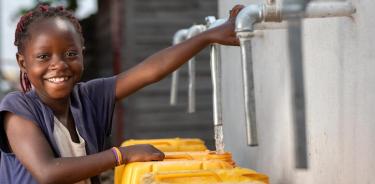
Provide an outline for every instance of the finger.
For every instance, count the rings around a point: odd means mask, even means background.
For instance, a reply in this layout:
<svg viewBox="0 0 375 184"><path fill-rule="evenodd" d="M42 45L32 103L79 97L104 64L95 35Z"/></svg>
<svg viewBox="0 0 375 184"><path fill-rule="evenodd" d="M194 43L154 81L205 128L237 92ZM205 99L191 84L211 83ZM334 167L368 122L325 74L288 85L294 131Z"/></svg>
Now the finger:
<svg viewBox="0 0 375 184"><path fill-rule="evenodd" d="M230 11L230 18L233 18L237 16L240 11L244 8L244 5L235 5Z"/></svg>
<svg viewBox="0 0 375 184"><path fill-rule="evenodd" d="M159 161L164 160L165 156L164 153L160 152L156 152L154 153L153 153L151 157L152 157L151 160L155 161Z"/></svg>
<svg viewBox="0 0 375 184"><path fill-rule="evenodd" d="M239 46L240 44L240 42L238 38L234 38L230 40L228 44L228 45L235 46Z"/></svg>
<svg viewBox="0 0 375 184"><path fill-rule="evenodd" d="M240 11L246 6L242 5L238 5L238 8L237 6L234 13L236 17Z"/></svg>

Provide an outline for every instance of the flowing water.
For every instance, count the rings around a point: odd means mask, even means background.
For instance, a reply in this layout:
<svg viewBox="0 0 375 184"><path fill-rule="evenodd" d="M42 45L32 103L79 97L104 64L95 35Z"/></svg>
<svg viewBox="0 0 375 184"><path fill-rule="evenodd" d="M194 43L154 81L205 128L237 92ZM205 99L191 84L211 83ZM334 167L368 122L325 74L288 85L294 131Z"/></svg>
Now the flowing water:
<svg viewBox="0 0 375 184"><path fill-rule="evenodd" d="M224 149L223 134L223 126L221 125L216 125L218 126L214 126L215 141L216 149L217 154L222 154L224 153Z"/></svg>

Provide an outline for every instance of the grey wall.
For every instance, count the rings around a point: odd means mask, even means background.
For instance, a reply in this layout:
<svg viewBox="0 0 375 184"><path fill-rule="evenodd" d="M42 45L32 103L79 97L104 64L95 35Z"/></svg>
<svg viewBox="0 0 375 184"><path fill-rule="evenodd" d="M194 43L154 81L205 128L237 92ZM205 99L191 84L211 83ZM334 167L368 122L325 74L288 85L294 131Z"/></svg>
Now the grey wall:
<svg viewBox="0 0 375 184"><path fill-rule="evenodd" d="M336 183L342 184L357 183L375 183L374 175L375 171L375 41L373 34L375 30L374 12L375 0L351 0L357 9L357 13L351 18L330 18L305 20L303 38L305 81L307 109L308 145L308 155L310 166L308 170L299 170L294 168L293 142L290 99L290 82L288 60L287 39L285 30L272 30L264 31L262 36L254 37L253 48L255 86L259 142L259 147L247 147L246 142L242 92L240 70L240 52L238 48L228 47L222 47L223 70L224 120L224 139L227 151L231 151L235 159L240 166L249 167L269 175L272 183L282 184L299 183ZM230 0L219 0L219 17L226 17L230 8L237 3L248 4L256 1L244 0L240 1Z"/></svg>

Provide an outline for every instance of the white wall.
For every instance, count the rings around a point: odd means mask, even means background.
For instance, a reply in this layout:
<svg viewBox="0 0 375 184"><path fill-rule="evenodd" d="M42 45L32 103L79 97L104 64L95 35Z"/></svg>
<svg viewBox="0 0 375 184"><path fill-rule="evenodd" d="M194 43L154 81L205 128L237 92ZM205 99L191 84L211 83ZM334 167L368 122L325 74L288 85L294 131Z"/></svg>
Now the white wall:
<svg viewBox="0 0 375 184"><path fill-rule="evenodd" d="M270 175L271 183L284 184L294 183L298 184L327 183L344 184L375 183L375 112L375 39L374 35L375 31L375 0L351 0L357 9L357 13L351 18L330 18L312 19L304 21L304 61L307 113L309 170L299 170L294 168L293 136L291 119L289 61L286 30L269 30L263 32L263 36L254 38L253 45L253 50L257 119L258 125L259 147L247 147L246 140L242 92L239 48L227 47L222 48L223 69L224 121L224 137L227 151L231 151L235 159L240 166L249 167ZM219 0L219 17L226 17L231 7L236 4L248 4L252 2L264 2L247 0L238 1L232 0Z"/></svg>

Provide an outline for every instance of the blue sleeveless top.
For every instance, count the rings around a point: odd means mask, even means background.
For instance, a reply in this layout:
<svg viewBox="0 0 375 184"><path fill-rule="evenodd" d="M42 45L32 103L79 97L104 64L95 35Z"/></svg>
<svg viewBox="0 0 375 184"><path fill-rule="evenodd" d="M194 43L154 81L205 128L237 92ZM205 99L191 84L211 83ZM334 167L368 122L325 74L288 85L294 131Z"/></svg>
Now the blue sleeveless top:
<svg viewBox="0 0 375 184"><path fill-rule="evenodd" d="M111 77L92 80L85 83L78 83L73 90L70 98L71 102L70 107L78 132L83 137L86 142L86 149L87 155L97 153L105 149L105 139L110 135L111 129L111 125L115 102L115 87L116 77ZM10 151L5 133L3 122L5 112L11 112L29 120L36 124L42 131L50 145L56 157L60 155L57 145L53 137L54 120L52 111L48 106L44 105L34 90L25 94L21 92L11 92L4 97L0 104L0 184L36 184L37 182L30 173ZM98 175L90 179L93 184L100 183Z"/></svg>

